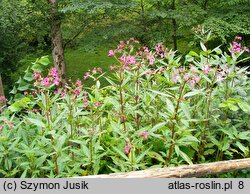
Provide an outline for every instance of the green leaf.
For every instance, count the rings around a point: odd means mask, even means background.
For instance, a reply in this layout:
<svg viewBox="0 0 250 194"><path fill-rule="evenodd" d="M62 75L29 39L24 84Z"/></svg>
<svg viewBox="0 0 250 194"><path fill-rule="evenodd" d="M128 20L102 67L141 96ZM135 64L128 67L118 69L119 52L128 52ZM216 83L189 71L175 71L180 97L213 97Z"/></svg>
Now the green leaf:
<svg viewBox="0 0 250 194"><path fill-rule="evenodd" d="M25 169L20 178L26 178L26 176L28 169Z"/></svg>
<svg viewBox="0 0 250 194"><path fill-rule="evenodd" d="M240 109L236 106L232 104L228 104L229 109L236 112L237 111Z"/></svg>
<svg viewBox="0 0 250 194"><path fill-rule="evenodd" d="M244 146L242 143L238 142L237 141L235 145L243 152L245 156L247 156L249 152L249 148Z"/></svg>
<svg viewBox="0 0 250 194"><path fill-rule="evenodd" d="M148 156L151 158L153 158L159 161L160 162L165 163L165 161L162 156L158 153L153 151L152 151L148 153Z"/></svg>
<svg viewBox="0 0 250 194"><path fill-rule="evenodd" d="M48 56L44 56L40 58L37 62L45 66L48 66L46 65L50 64L50 62L48 58Z"/></svg>
<svg viewBox="0 0 250 194"><path fill-rule="evenodd" d="M246 140L250 141L250 131L243 131L245 132L241 132L238 134L238 138L242 140Z"/></svg>
<svg viewBox="0 0 250 194"><path fill-rule="evenodd" d="M136 158L136 162L138 163L142 160L145 155L147 155L152 147L152 146L149 148L141 154Z"/></svg>
<svg viewBox="0 0 250 194"><path fill-rule="evenodd" d="M113 146L112 147L114 150L115 151L123 158L127 161L130 159L120 150Z"/></svg>
<svg viewBox="0 0 250 194"><path fill-rule="evenodd" d="M188 135L184 136L181 138L177 140L178 145L179 145L182 146L180 145L186 146L184 145L189 145L195 142L199 142L199 140L195 137L191 135Z"/></svg>
<svg viewBox="0 0 250 194"><path fill-rule="evenodd" d="M33 74L30 72L28 70L24 76L24 78L26 81L30 81L29 82L33 80Z"/></svg>
<svg viewBox="0 0 250 194"><path fill-rule="evenodd" d="M32 101L27 97L25 97L17 101L7 108L12 112L17 112L23 109L24 108L28 107L28 103Z"/></svg>
<svg viewBox="0 0 250 194"><path fill-rule="evenodd" d="M175 111L174 108L173 102L167 98L165 98L165 100L167 107L170 111L171 112L173 113Z"/></svg>
<svg viewBox="0 0 250 194"><path fill-rule="evenodd" d="M184 95L184 97L188 97L196 95L202 93L200 90L196 90L189 92Z"/></svg>
<svg viewBox="0 0 250 194"><path fill-rule="evenodd" d="M32 67L30 68L34 71L42 71L43 70L41 66L39 64L33 63Z"/></svg>
<svg viewBox="0 0 250 194"><path fill-rule="evenodd" d="M191 119L190 108L187 107L186 103L181 103L180 106L184 113L187 119Z"/></svg>
<svg viewBox="0 0 250 194"><path fill-rule="evenodd" d="M176 145L175 147L175 151L178 156L179 156L185 161L189 164L191 164L189 165L193 164L191 160L187 155L188 154L186 154L179 149L179 146Z"/></svg>
<svg viewBox="0 0 250 194"><path fill-rule="evenodd" d="M250 105L247 103L243 101L239 101L241 102L238 102L238 105L242 110L243 111L247 113L250 113Z"/></svg>
<svg viewBox="0 0 250 194"><path fill-rule="evenodd" d="M160 95L168 97L173 97L171 95L164 93L154 90L149 89L149 91L153 92Z"/></svg>
<svg viewBox="0 0 250 194"><path fill-rule="evenodd" d="M201 42L200 41L200 45L203 51L206 52L207 50L206 46Z"/></svg>
<svg viewBox="0 0 250 194"><path fill-rule="evenodd" d="M191 52L190 50L189 55L195 57L199 57L199 56L196 52L192 51Z"/></svg>
<svg viewBox="0 0 250 194"><path fill-rule="evenodd" d="M45 128L45 125L41 120L32 118L27 118L28 121L36 125L37 126L39 126Z"/></svg>
<svg viewBox="0 0 250 194"><path fill-rule="evenodd" d="M12 90L11 89L10 94L16 94L17 92L16 86L14 86Z"/></svg>
<svg viewBox="0 0 250 194"><path fill-rule="evenodd" d="M204 152L205 157L206 155L210 155L214 154L215 150L216 149L209 149L205 151Z"/></svg>
<svg viewBox="0 0 250 194"><path fill-rule="evenodd" d="M150 131L151 132L155 132L156 131L164 126L166 126L167 122L161 122L163 123L159 123L154 126Z"/></svg>
<svg viewBox="0 0 250 194"><path fill-rule="evenodd" d="M57 152L58 151L61 149L62 149L63 144L64 144L66 139L66 135L65 134L61 136L60 136L57 141L56 148Z"/></svg>
<svg viewBox="0 0 250 194"><path fill-rule="evenodd" d="M29 89L30 85L31 84L29 84L22 79L19 79L18 83L19 81L19 85L17 89L20 91L25 91Z"/></svg>
<svg viewBox="0 0 250 194"><path fill-rule="evenodd" d="M36 159L35 163L37 167L43 166L42 165L45 161L47 157L47 155L44 155Z"/></svg>

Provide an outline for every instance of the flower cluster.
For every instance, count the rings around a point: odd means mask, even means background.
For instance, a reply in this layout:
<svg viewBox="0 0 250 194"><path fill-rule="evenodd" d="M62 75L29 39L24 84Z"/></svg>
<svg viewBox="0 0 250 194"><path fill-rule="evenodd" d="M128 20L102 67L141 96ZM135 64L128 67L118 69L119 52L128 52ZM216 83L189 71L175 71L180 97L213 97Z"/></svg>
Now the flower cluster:
<svg viewBox="0 0 250 194"><path fill-rule="evenodd" d="M132 144L131 146L128 142L125 147L125 152L127 156L129 154L132 147Z"/></svg>
<svg viewBox="0 0 250 194"><path fill-rule="evenodd" d="M3 103L7 102L7 100L5 96L0 96L0 103L3 102Z"/></svg>
<svg viewBox="0 0 250 194"><path fill-rule="evenodd" d="M155 48L155 52L151 52L149 48L145 46L141 47L139 45L139 41L135 40L134 38L130 38L126 43L124 41L120 41L120 43L115 50L109 50L108 55L110 57L114 56L118 59L120 63L122 68L127 71L131 70L131 67L136 67L135 69L139 69L137 67L142 65L142 61L145 65L147 63L150 65L154 65L155 61L157 57L164 58L165 58L168 51L163 45L162 43L157 44ZM111 71L112 70L116 70L118 69L114 66L110 66Z"/></svg>
<svg viewBox="0 0 250 194"><path fill-rule="evenodd" d="M33 73L33 77L35 81L34 84L34 86L39 87L49 87L53 85L58 86L60 85L60 81L59 76L57 72L56 68L51 68L49 71L48 76L43 78L41 74L41 71L34 71Z"/></svg>
<svg viewBox="0 0 250 194"><path fill-rule="evenodd" d="M231 52L234 53L240 53L242 51L250 52L249 48L245 47L244 48L240 42L241 40L242 42L242 37L238 36L237 35L234 39L233 43L232 44Z"/></svg>
<svg viewBox="0 0 250 194"><path fill-rule="evenodd" d="M102 68L98 67L97 69L96 67L91 70L88 70L85 74L83 78L85 79L83 80L87 80L90 75L94 75L98 73L103 73L103 72Z"/></svg>
<svg viewBox="0 0 250 194"><path fill-rule="evenodd" d="M196 83L197 85L200 79L200 76L198 75L198 71L196 67L194 67L191 63L190 65L190 70L184 68L180 68L176 69L176 71L173 78L174 83L182 82L183 79L185 82L189 82L190 85L193 89Z"/></svg>

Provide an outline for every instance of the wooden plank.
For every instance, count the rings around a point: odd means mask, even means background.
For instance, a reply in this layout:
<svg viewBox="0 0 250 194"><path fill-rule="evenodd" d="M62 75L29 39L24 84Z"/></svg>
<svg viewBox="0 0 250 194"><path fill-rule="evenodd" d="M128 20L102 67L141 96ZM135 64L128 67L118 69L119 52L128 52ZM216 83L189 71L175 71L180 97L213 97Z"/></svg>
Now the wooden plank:
<svg viewBox="0 0 250 194"><path fill-rule="evenodd" d="M159 168L136 171L124 173L116 173L105 175L95 175L87 176L87 178L176 178L193 177L197 177L207 175L217 174L222 173L250 168L250 157L245 159L232 160L209 163L202 164L186 165L175 167L171 167ZM76 177L79 178L86 178L86 176L82 176L84 177Z"/></svg>

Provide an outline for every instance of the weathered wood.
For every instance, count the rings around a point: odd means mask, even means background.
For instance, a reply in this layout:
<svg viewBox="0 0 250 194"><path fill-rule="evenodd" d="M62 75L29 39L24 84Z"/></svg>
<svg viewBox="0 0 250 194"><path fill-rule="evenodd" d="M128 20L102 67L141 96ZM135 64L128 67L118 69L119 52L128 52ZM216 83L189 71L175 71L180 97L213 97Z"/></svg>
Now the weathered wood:
<svg viewBox="0 0 250 194"><path fill-rule="evenodd" d="M208 175L223 173L232 171L245 169L250 168L250 158L245 159L232 160L217 162L202 164L187 165L176 167L171 167L159 168L136 171L125 173L115 173L107 175L100 175L86 176L89 178L176 178L193 177L197 177L201 176ZM87 178L85 177L76 177L79 178Z"/></svg>

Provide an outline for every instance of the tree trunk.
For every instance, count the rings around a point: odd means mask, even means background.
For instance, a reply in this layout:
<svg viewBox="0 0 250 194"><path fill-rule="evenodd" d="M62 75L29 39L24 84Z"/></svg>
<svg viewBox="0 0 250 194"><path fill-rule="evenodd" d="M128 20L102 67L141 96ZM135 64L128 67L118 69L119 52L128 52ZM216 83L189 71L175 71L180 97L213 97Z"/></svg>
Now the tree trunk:
<svg viewBox="0 0 250 194"><path fill-rule="evenodd" d="M187 165L186 165L175 167L158 168L138 171L129 172L125 173L115 173L107 175L99 175L87 176L90 178L179 178L192 177L196 177L215 174L223 173L237 170L248 169L250 168L250 157L245 159L232 160L217 162L203 164ZM78 177L76 178L80 178L82 177Z"/></svg>
<svg viewBox="0 0 250 194"><path fill-rule="evenodd" d="M2 81L1 74L0 75L0 97L4 96L5 98L3 85ZM2 109L2 106L3 108L6 104L6 102L4 101L0 101L0 113Z"/></svg>
<svg viewBox="0 0 250 194"><path fill-rule="evenodd" d="M173 35L172 36L173 40L173 44L174 50L177 50L177 23L175 18L172 19L173 29ZM176 9L175 6L175 0L172 0L172 9L174 13Z"/></svg>
<svg viewBox="0 0 250 194"><path fill-rule="evenodd" d="M203 5L203 9L206 10L207 10L208 2L208 0L205 0Z"/></svg>
<svg viewBox="0 0 250 194"><path fill-rule="evenodd" d="M52 50L52 54L54 66L56 68L61 79L64 80L66 79L66 67L64 57L64 53L62 37L61 32L61 20L59 12L58 14L57 0L48 0L48 1L50 5L50 10L51 30L51 34Z"/></svg>

